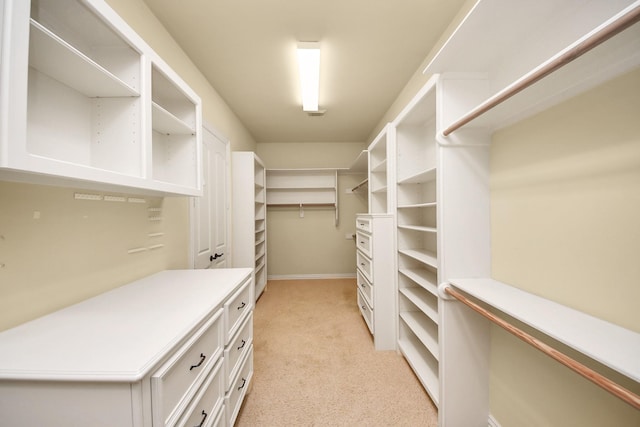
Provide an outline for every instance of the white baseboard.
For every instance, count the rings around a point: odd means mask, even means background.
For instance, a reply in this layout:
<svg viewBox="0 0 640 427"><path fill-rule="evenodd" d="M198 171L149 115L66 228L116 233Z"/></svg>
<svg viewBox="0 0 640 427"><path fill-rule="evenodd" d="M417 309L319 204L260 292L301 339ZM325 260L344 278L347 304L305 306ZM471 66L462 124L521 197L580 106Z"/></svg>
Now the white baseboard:
<svg viewBox="0 0 640 427"><path fill-rule="evenodd" d="M297 280L320 279L335 279L356 278L356 273L331 273L329 274L313 274L291 275L268 275L267 278L269 280Z"/></svg>
<svg viewBox="0 0 640 427"><path fill-rule="evenodd" d="M488 427L501 427L500 425L495 418L491 415L490 414L488 421Z"/></svg>

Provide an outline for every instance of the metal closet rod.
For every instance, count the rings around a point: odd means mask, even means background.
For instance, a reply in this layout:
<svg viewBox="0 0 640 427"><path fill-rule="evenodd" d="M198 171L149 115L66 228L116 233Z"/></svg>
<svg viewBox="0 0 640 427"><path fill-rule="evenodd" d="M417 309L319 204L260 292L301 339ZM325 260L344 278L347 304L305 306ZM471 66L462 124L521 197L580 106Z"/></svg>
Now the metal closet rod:
<svg viewBox="0 0 640 427"><path fill-rule="evenodd" d="M484 102L444 130L442 135L447 136L473 120L555 71L586 53L617 34L636 23L640 20L640 6L636 6L618 19L607 25L597 32L557 58L517 83L504 89Z"/></svg>
<svg viewBox="0 0 640 427"><path fill-rule="evenodd" d="M474 302L450 286L446 286L445 292L504 329L572 370L597 385L619 398L636 409L640 409L640 396L639 396L584 365L561 352L555 349L497 316Z"/></svg>

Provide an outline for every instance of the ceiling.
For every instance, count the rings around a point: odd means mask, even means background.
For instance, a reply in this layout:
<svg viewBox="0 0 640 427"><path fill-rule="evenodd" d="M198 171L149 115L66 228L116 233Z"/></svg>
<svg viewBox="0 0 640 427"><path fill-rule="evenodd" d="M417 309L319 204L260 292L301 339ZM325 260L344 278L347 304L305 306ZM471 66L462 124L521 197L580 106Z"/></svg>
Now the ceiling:
<svg viewBox="0 0 640 427"><path fill-rule="evenodd" d="M463 4L464 0L160 0L144 0L148 6L249 130L257 142L364 142L425 58L437 40ZM318 41L321 45L320 109L326 109L324 116L310 116L302 110L299 92L295 48L298 41Z"/></svg>

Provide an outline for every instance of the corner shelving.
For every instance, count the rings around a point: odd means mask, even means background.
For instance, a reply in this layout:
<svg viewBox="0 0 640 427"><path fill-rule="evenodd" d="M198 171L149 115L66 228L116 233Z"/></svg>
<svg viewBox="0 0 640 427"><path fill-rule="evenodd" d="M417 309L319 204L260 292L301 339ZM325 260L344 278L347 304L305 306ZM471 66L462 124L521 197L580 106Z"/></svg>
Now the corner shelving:
<svg viewBox="0 0 640 427"><path fill-rule="evenodd" d="M80 187L112 191L116 190L168 195L173 194L194 196L201 194L201 114L200 99L168 66L104 1L42 0L36 2L5 0L1 28L3 40L0 127L3 131L0 141L0 178L9 180ZM172 92L170 102L166 102L166 92ZM181 103L177 113L173 107Z"/></svg>

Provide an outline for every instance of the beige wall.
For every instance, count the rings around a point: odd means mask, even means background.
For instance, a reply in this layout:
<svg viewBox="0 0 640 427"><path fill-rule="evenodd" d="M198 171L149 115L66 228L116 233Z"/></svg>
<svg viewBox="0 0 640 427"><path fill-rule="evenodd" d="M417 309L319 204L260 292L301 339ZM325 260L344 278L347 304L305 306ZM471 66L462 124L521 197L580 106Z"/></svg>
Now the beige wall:
<svg viewBox="0 0 640 427"><path fill-rule="evenodd" d="M147 198L147 205L109 202L91 202L74 200L72 189L0 182L0 331L160 270L187 267L189 243L188 199L184 197L160 198ZM106 0L202 98L204 120L231 140L231 150L255 150L255 141L251 135L151 13L142 0ZM162 206L164 219L159 223L148 222L148 206ZM127 249L157 243L166 245L161 249L129 255ZM147 233L156 230L163 232L164 236L149 240ZM40 219L34 219L34 212L40 212Z"/></svg>
<svg viewBox="0 0 640 427"><path fill-rule="evenodd" d="M335 226L335 215L332 209L305 209L304 218L300 218L298 208L269 208L267 214L268 244L268 273L270 277L279 276L302 277L355 275L355 241L345 239L346 234L355 234L355 214L368 211L366 194L346 194L345 189L353 187L364 179L364 175L340 174L338 179L339 225ZM267 168L348 168L365 147L364 143L259 143L257 153Z"/></svg>
<svg viewBox="0 0 640 427"><path fill-rule="evenodd" d="M494 278L640 333L640 261L640 71L636 71L497 133L493 137L491 164L492 274ZM634 409L502 331L495 328L492 333L491 400L492 413L503 426L640 426L640 412ZM640 384L626 384L639 393Z"/></svg>

